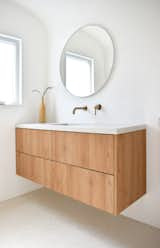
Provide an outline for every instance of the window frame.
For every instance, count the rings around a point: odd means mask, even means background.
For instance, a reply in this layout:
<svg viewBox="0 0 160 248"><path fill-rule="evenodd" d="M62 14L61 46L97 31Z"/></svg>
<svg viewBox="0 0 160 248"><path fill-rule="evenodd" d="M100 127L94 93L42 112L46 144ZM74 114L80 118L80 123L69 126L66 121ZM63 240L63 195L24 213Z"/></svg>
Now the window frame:
<svg viewBox="0 0 160 248"><path fill-rule="evenodd" d="M0 33L0 40L5 42L9 42L10 43L15 44L16 48L16 101L12 103L9 104L5 103L0 103L0 106L21 106L23 104L22 99L22 39L18 37L10 35L8 35Z"/></svg>

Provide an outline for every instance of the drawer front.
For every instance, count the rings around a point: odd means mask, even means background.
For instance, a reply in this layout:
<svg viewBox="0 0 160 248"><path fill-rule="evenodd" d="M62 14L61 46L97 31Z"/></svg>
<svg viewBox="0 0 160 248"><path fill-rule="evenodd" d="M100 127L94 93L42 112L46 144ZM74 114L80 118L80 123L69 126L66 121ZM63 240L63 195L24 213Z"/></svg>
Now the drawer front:
<svg viewBox="0 0 160 248"><path fill-rule="evenodd" d="M110 174L114 174L113 158L114 154L114 139L113 135L90 134L84 133L59 132L56 132L56 161L74 165L77 166L95 170L100 172L104 172Z"/></svg>
<svg viewBox="0 0 160 248"><path fill-rule="evenodd" d="M55 191L71 197L74 199L103 210L113 213L114 205L113 194L114 196L114 176L92 171L85 169L55 162L43 159L17 152L17 174L31 180L35 182L43 185Z"/></svg>
<svg viewBox="0 0 160 248"><path fill-rule="evenodd" d="M49 161L45 161L45 185L50 188L65 195L72 197L74 199L103 210L113 213L114 205L113 195L114 193L114 176L92 171L85 169L68 165L53 162Z"/></svg>
<svg viewBox="0 0 160 248"><path fill-rule="evenodd" d="M44 167L44 160L40 158L29 156L25 154L17 152L16 155L16 171L17 175L24 177L33 181L40 184L44 184L44 176L45 172Z"/></svg>
<svg viewBox="0 0 160 248"><path fill-rule="evenodd" d="M69 193L71 197L77 200L79 200L87 204L106 211L113 213L113 176L104 174L103 173L95 172L84 169L73 167L72 167L70 171L70 176Z"/></svg>
<svg viewBox="0 0 160 248"><path fill-rule="evenodd" d="M24 129L18 129L17 127L16 132L16 149L18 152L22 152L27 154L40 157L46 159L55 159L55 133L51 131L38 130Z"/></svg>
<svg viewBox="0 0 160 248"><path fill-rule="evenodd" d="M60 167L59 164L53 161L46 160L45 163L45 164L44 183L46 187L52 189L57 192L67 195L68 195L68 178L69 166L67 165L62 164Z"/></svg>

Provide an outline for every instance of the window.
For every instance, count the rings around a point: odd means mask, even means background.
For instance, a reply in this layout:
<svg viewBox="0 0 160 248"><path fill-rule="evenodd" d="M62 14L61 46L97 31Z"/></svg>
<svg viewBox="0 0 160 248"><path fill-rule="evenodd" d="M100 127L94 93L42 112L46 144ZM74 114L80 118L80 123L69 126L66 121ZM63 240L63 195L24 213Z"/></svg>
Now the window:
<svg viewBox="0 0 160 248"><path fill-rule="evenodd" d="M22 62L21 55L22 57L21 50L21 39L4 35L0 34L0 105L17 105L22 103L22 91L21 72Z"/></svg>
<svg viewBox="0 0 160 248"><path fill-rule="evenodd" d="M87 96L93 93L94 93L94 60L91 58L74 53L68 52L66 52L66 88L73 94L79 96Z"/></svg>

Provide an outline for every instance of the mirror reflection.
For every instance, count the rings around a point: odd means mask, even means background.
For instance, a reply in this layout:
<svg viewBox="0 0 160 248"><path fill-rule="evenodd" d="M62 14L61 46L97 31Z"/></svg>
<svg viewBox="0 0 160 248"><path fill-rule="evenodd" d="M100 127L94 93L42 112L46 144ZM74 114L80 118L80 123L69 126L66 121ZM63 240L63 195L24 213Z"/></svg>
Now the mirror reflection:
<svg viewBox="0 0 160 248"><path fill-rule="evenodd" d="M73 34L66 44L63 50L61 58L60 69L62 81L67 90L72 94L80 97L84 97L92 95L101 89L108 80L110 76L112 70L114 57L114 49L112 40L110 36L106 30L98 26L92 25L83 27Z"/></svg>

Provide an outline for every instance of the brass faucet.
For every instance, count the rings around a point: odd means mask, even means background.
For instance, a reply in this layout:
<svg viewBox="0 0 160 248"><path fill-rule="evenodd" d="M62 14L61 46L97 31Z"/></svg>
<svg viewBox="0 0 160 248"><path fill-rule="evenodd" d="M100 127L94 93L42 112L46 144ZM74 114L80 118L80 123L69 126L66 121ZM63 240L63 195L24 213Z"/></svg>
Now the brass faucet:
<svg viewBox="0 0 160 248"><path fill-rule="evenodd" d="M72 112L74 116L76 112L76 110L82 110L87 111L88 109L88 107L86 106L82 106L84 107L75 107Z"/></svg>

